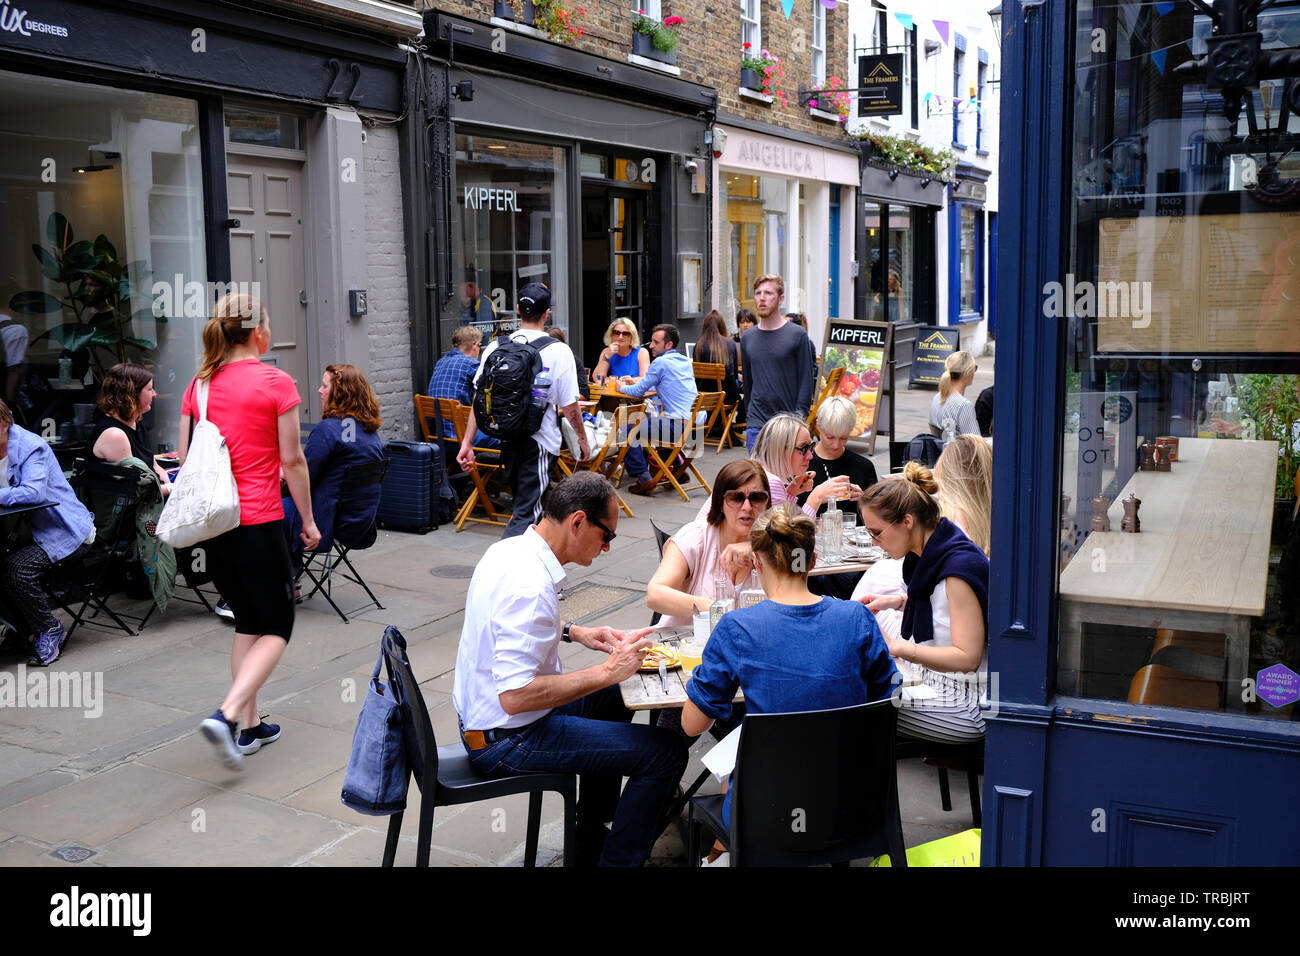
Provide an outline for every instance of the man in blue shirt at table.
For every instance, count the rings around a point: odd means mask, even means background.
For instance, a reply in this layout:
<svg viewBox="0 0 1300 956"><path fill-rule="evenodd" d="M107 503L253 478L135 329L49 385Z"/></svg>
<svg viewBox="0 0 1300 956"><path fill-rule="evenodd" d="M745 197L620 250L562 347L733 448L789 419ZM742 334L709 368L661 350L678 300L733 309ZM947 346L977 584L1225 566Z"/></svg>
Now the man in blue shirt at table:
<svg viewBox="0 0 1300 956"><path fill-rule="evenodd" d="M67 481L47 441L15 424L9 406L0 400L0 506L13 507L53 502L53 506L26 513L30 539L0 555L0 593L3 597L3 614L34 646L29 665L46 667L58 659L68 633L51 610L49 598L44 589L45 579L55 563L82 551L94 537L94 521Z"/></svg>
<svg viewBox="0 0 1300 956"><path fill-rule="evenodd" d="M655 401L658 420L652 414L645 417L640 436L642 442L653 438L658 444L673 441L683 428L689 427L689 418L698 394L691 360L676 350L680 340L678 329L669 323L654 326L649 344L653 359L644 376L638 380L626 375L619 379L619 392L638 399L652 389L658 393ZM637 495L651 495L657 483L650 473L644 453L637 443L629 448L624 460L626 471L636 481L628 490ZM674 476L680 480L684 476L686 464L684 459L672 468Z"/></svg>

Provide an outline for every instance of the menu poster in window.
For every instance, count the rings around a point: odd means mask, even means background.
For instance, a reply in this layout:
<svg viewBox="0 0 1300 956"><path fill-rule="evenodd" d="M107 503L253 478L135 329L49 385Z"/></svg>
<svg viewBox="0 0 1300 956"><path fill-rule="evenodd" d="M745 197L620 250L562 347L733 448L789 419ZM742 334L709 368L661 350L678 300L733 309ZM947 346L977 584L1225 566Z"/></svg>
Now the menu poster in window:
<svg viewBox="0 0 1300 956"><path fill-rule="evenodd" d="M1098 348L1104 352L1153 354L1190 353L1218 354L1300 353L1300 271L1294 265L1300 258L1300 212L1292 210L1265 213L1194 215L1171 214L1152 217L1101 219L1098 225L1098 282L1062 284L1061 313L1098 320Z"/></svg>
<svg viewBox="0 0 1300 956"><path fill-rule="evenodd" d="M920 385L932 385L937 387L940 379L945 370L946 358L958 350L960 342L960 332L958 328L945 326L922 326L917 328L917 337L915 341L913 358L910 370L909 387Z"/></svg>
<svg viewBox="0 0 1300 956"><path fill-rule="evenodd" d="M1073 471L1077 473L1074 510L1080 527L1086 531L1093 515L1091 500L1099 495L1104 495L1114 500L1133 475L1137 460L1137 408L1138 396L1136 392L1080 392L1079 397L1079 421L1076 434L1066 436L1064 468L1067 475Z"/></svg>
<svg viewBox="0 0 1300 956"><path fill-rule="evenodd" d="M838 367L845 369L836 393L853 403L856 419L850 438L866 444L868 454L874 454L877 415L885 372L885 358L889 353L892 325L884 322L833 319L828 322L822 352L821 375L818 385L818 395L828 376Z"/></svg>

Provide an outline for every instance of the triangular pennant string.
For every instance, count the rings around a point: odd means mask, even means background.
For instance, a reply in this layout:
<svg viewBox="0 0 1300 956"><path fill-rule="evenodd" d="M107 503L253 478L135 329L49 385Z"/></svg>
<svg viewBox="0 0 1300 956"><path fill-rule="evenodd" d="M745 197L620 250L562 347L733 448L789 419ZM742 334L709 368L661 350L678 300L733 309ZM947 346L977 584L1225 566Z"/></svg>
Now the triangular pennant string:
<svg viewBox="0 0 1300 956"><path fill-rule="evenodd" d="M1174 9L1175 4L1172 0L1168 0L1168 2L1155 2L1154 7L1158 14L1162 16L1166 15Z"/></svg>
<svg viewBox="0 0 1300 956"><path fill-rule="evenodd" d="M933 23L942 41L946 46L949 42L949 21L943 20L932 20Z"/></svg>
<svg viewBox="0 0 1300 956"><path fill-rule="evenodd" d="M905 30L912 30L914 27L914 19L912 14L896 13L895 17Z"/></svg>
<svg viewBox="0 0 1300 956"><path fill-rule="evenodd" d="M1152 51L1151 58L1160 74L1163 75L1164 71L1167 53L1167 49Z"/></svg>

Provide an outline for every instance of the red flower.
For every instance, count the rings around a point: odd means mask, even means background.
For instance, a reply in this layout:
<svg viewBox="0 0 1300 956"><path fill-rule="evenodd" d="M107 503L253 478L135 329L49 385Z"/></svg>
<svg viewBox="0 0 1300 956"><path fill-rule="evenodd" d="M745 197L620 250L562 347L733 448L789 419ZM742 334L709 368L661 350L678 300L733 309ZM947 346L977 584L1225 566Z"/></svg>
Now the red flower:
<svg viewBox="0 0 1300 956"><path fill-rule="evenodd" d="M751 42L746 42L742 44L744 50L745 49L749 49L753 46Z"/></svg>
<svg viewBox="0 0 1300 956"><path fill-rule="evenodd" d="M664 19L664 24L669 27L674 27L682 25L684 23L684 19L679 16L670 16Z"/></svg>

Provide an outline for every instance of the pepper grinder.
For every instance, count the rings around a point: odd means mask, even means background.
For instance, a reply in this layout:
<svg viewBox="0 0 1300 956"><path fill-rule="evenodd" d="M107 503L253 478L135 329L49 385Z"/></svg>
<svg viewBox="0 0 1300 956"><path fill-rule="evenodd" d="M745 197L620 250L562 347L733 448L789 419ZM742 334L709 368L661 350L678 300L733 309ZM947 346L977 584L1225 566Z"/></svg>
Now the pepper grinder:
<svg viewBox="0 0 1300 956"><path fill-rule="evenodd" d="M1150 442L1145 442L1140 447L1142 458L1139 466L1139 470L1144 471L1152 471L1156 470L1156 466L1154 458L1156 446Z"/></svg>
<svg viewBox="0 0 1300 956"><path fill-rule="evenodd" d="M1111 524L1107 512L1112 500L1104 496L1098 496L1092 499L1093 515L1090 526L1090 530L1096 532L1111 532Z"/></svg>
<svg viewBox="0 0 1300 956"><path fill-rule="evenodd" d="M1141 502L1135 495L1131 494L1123 500L1124 516L1121 523L1121 530L1125 532L1140 533L1140 523L1138 512Z"/></svg>
<svg viewBox="0 0 1300 956"><path fill-rule="evenodd" d="M1060 518L1060 529L1064 532L1068 532L1072 524L1070 510L1071 496L1062 493L1061 497Z"/></svg>
<svg viewBox="0 0 1300 956"><path fill-rule="evenodd" d="M1155 470L1158 472L1171 472L1172 450L1172 445L1155 445Z"/></svg>

